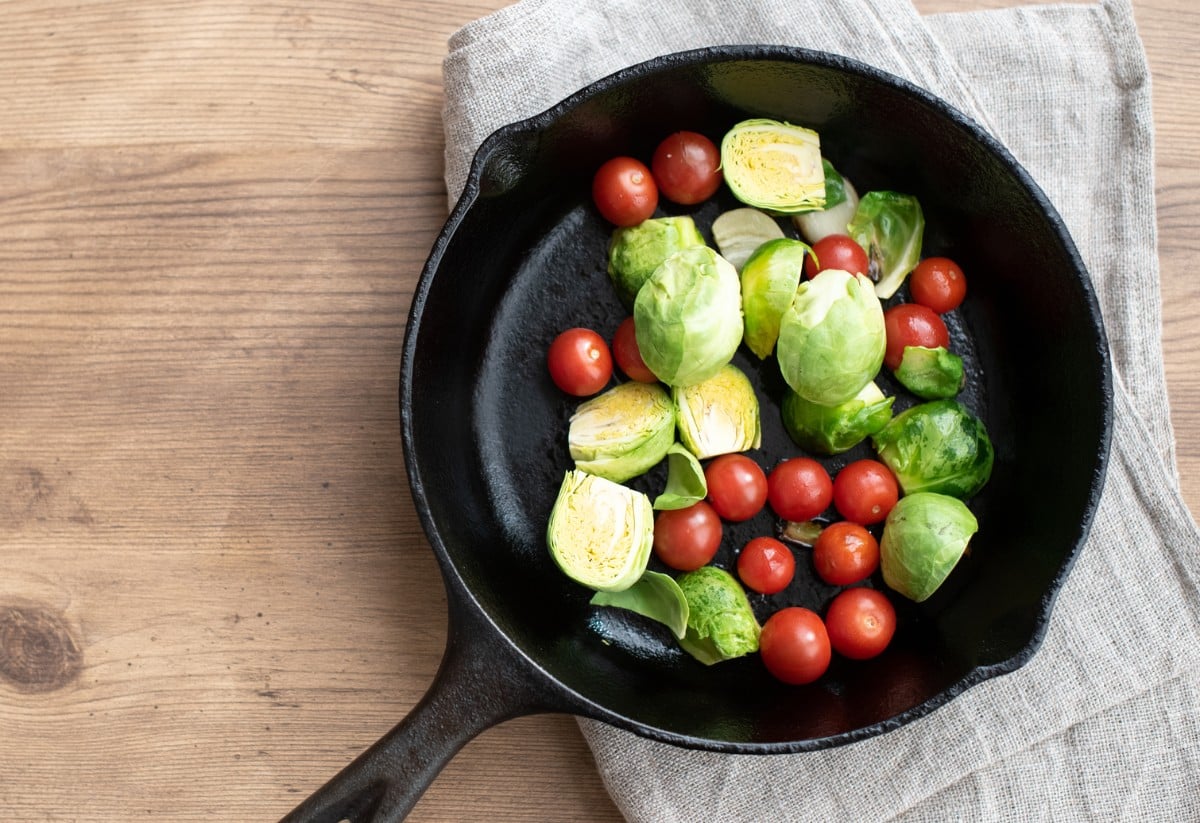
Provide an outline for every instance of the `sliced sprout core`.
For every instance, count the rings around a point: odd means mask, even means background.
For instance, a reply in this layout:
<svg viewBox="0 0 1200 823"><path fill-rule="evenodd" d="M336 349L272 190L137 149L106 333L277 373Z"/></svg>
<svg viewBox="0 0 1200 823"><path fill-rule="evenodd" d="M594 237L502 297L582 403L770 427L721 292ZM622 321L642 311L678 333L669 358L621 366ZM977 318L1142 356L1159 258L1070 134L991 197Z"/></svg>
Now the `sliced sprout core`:
<svg viewBox="0 0 1200 823"><path fill-rule="evenodd" d="M619 483L643 473L661 461L674 441L674 405L666 390L658 384L629 382L620 384L581 404L571 418L568 433L569 450L577 468Z"/></svg>
<svg viewBox="0 0 1200 823"><path fill-rule="evenodd" d="M724 136L721 146L721 161L725 179L734 195L747 205L782 214L823 208L825 201L825 173L821 156L819 135L813 130L770 119L750 119L737 124Z"/></svg>
<svg viewBox="0 0 1200 823"><path fill-rule="evenodd" d="M680 442L700 460L728 453L747 451L761 446L761 422L758 398L747 376L733 364L727 364L712 377L696 385L674 389L673 394L677 412L677 423Z"/></svg>

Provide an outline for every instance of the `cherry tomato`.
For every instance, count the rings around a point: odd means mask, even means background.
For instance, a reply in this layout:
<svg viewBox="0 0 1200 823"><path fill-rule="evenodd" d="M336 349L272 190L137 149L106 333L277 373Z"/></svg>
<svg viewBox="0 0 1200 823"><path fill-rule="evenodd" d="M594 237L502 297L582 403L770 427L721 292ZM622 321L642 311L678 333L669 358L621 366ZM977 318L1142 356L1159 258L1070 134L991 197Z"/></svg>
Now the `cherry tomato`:
<svg viewBox="0 0 1200 823"><path fill-rule="evenodd" d="M785 683L800 685L813 682L822 676L827 669L832 656L829 635L819 615L804 607L787 607L776 612L769 617L763 626L760 637L760 651L763 663L771 674Z"/></svg>
<svg viewBox="0 0 1200 823"><path fill-rule="evenodd" d="M884 362L887 367L893 371L899 367L905 346L920 346L930 348L949 347L949 334L944 322L938 314L928 307L914 303L903 303L891 307L884 312L886 343Z"/></svg>
<svg viewBox="0 0 1200 823"><path fill-rule="evenodd" d="M709 502L721 518L734 522L744 521L756 515L766 503L768 491L767 477L761 467L752 459L742 454L725 454L714 459L705 469L705 475Z"/></svg>
<svg viewBox="0 0 1200 823"><path fill-rule="evenodd" d="M634 319L628 316L618 327L613 337L612 344L612 355L620 369L632 380L645 383L652 383L657 381L657 377L645 364L636 341Z"/></svg>
<svg viewBox="0 0 1200 823"><path fill-rule="evenodd" d="M914 302L928 307L938 314L949 312L960 305L965 297L967 284L961 267L951 259L943 257L931 257L921 261L909 276L910 291Z"/></svg>
<svg viewBox="0 0 1200 823"><path fill-rule="evenodd" d="M826 612L825 622L829 641L833 649L843 656L857 660L864 660L880 654L890 643L896 630L896 615L894 607L882 592L864 587L855 587L843 591L834 598Z"/></svg>
<svg viewBox="0 0 1200 823"><path fill-rule="evenodd" d="M810 280L822 271L829 269L840 269L855 274L867 274L869 270L869 259L867 253L857 242L847 235L829 235L813 244L813 251L817 258L817 263L814 263L812 255L806 256L804 264L804 273Z"/></svg>
<svg viewBox="0 0 1200 823"><path fill-rule="evenodd" d="M795 571L795 560L789 548L783 543L775 538L763 536L751 539L743 548L737 559L738 576L746 586L754 591L768 595L777 593L786 589L793 579Z"/></svg>
<svg viewBox="0 0 1200 823"><path fill-rule="evenodd" d="M668 566L679 571L691 571L708 564L715 555L722 538L722 526L719 516L706 502L700 501L686 508L659 512L654 529L653 549L661 561Z"/></svg>
<svg viewBox="0 0 1200 823"><path fill-rule="evenodd" d="M620 156L608 160L597 171L593 179L592 192L595 204L603 217L618 226L630 226L638 224L652 215L658 203L658 191L650 170L635 158Z"/></svg>
<svg viewBox="0 0 1200 823"><path fill-rule="evenodd" d="M571 328L559 334L548 349L547 361L552 380L562 391L575 396L583 397L597 393L607 385L612 375L612 357L606 342L599 334L587 328Z"/></svg>
<svg viewBox="0 0 1200 823"><path fill-rule="evenodd" d="M720 154L714 143L702 134L689 131L679 131L665 138L658 146L652 158L651 167L655 182L664 197L678 204L690 205L702 202L714 194L724 178L720 168Z"/></svg>
<svg viewBox="0 0 1200 823"><path fill-rule="evenodd" d="M833 502L838 512L847 520L864 526L882 522L896 504L899 497L899 488L895 477L887 466L876 460L862 459L850 463L839 471L833 482Z"/></svg>
<svg viewBox="0 0 1200 823"><path fill-rule="evenodd" d="M823 581L832 585L849 585L860 581L871 575L879 565L880 556L877 539L863 526L850 521L838 521L824 528L814 544L812 558L816 572Z"/></svg>
<svg viewBox="0 0 1200 823"><path fill-rule="evenodd" d="M819 462L810 458L798 457L783 461L774 468L768 477L768 499L776 514L785 520L800 522L810 520L827 509L833 498L833 486L829 474Z"/></svg>

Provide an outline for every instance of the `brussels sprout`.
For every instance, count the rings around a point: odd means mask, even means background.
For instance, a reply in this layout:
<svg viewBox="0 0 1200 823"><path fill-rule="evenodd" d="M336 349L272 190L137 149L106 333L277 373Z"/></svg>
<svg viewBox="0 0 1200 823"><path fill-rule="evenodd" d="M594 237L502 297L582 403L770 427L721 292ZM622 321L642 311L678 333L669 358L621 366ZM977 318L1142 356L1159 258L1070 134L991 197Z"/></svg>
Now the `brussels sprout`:
<svg viewBox="0 0 1200 823"><path fill-rule="evenodd" d="M965 504L955 497L929 492L919 492L901 497L886 519L880 543L881 569L885 584L915 602L924 601L943 583L963 554L971 538L978 529L977 520Z"/></svg>
<svg viewBox="0 0 1200 823"><path fill-rule="evenodd" d="M866 193L860 200L846 232L865 249L871 262L872 273L876 278L875 290L880 299L887 299L893 295L920 260L925 220L918 200L914 196L888 191L875 191Z"/></svg>
<svg viewBox="0 0 1200 823"><path fill-rule="evenodd" d="M658 266L670 255L685 248L705 245L705 241L690 215L647 219L634 226L616 229L611 238L608 254L608 273L622 302L629 308L633 305L637 292Z"/></svg>
<svg viewBox="0 0 1200 823"><path fill-rule="evenodd" d="M580 404L569 423L568 438L569 452L577 468L619 483L643 473L661 461L674 442L675 407L665 389L657 384L626 382Z"/></svg>
<svg viewBox="0 0 1200 823"><path fill-rule="evenodd" d="M758 398L747 376L733 364L726 364L713 376L698 384L672 389L680 442L700 460L727 453L747 451L761 446L761 422Z"/></svg>
<svg viewBox="0 0 1200 823"><path fill-rule="evenodd" d="M706 566L678 577L677 581L685 596L689 607L686 635L680 640L681 647L702 663L709 665L755 652L759 646L760 628L744 590L735 578L727 572L715 566Z"/></svg>
<svg viewBox="0 0 1200 823"><path fill-rule="evenodd" d="M942 347L930 348L915 346L905 346L901 362L894 373L895 377L916 396L928 400L952 398L962 389L964 379L963 359Z"/></svg>
<svg viewBox="0 0 1200 823"><path fill-rule="evenodd" d="M724 135L721 146L721 165L725 180L735 197L747 205L782 214L823 208L825 204L825 175L821 157L819 136L815 131L783 122L766 119L750 119L737 124Z"/></svg>
<svg viewBox="0 0 1200 823"><path fill-rule="evenodd" d="M853 399L878 374L886 347L886 335L881 305L868 278L831 268L799 286L792 302L782 317L776 352L784 380L801 398L820 405L835 406Z"/></svg>
<svg viewBox="0 0 1200 823"><path fill-rule="evenodd" d="M786 393L781 406L782 419L786 430L796 444L807 451L828 455L837 454L848 450L881 429L891 420L894 398L886 396L874 382L870 382L852 399L836 406L824 406L805 400L793 392Z"/></svg>
<svg viewBox="0 0 1200 823"><path fill-rule="evenodd" d="M707 481L702 467L696 457L686 447L674 442L667 451L668 473L665 489L653 502L653 509L658 510L670 510L686 508L705 498L707 493Z"/></svg>
<svg viewBox="0 0 1200 823"><path fill-rule="evenodd" d="M585 586L600 591L620 591L633 585L646 570L653 542L654 516L649 499L645 494L597 476L573 469L566 473L549 519L547 534L548 547L555 562L568 577Z"/></svg>
<svg viewBox="0 0 1200 823"><path fill-rule="evenodd" d="M956 400L946 399L927 402L914 406L899 414L872 438L880 459L891 469L904 493L935 492L965 499L975 494L986 484L992 469L994 452L984 424Z"/></svg>
<svg viewBox="0 0 1200 823"><path fill-rule="evenodd" d="M638 581L628 588L618 592L597 592L590 601L591 605L623 608L666 625L679 640L685 637L690 608L682 590L673 578L665 574L647 570Z"/></svg>
<svg viewBox="0 0 1200 823"><path fill-rule="evenodd" d="M821 211L803 211L796 215L792 215L792 222L802 236L812 244L832 234L846 234L850 221L858 207L858 191L851 184L850 180L841 179L841 202L835 202L827 195L830 191L828 172L826 178L826 207Z"/></svg>
<svg viewBox="0 0 1200 823"><path fill-rule="evenodd" d="M708 247L691 247L675 253L659 266L638 292L633 311L637 344L646 366L663 382L672 386L694 385L710 377L731 360L742 338L743 324L740 300L740 282L733 266Z"/></svg>
<svg viewBox="0 0 1200 823"><path fill-rule="evenodd" d="M759 246L741 269L741 289L744 318L744 340L750 350L760 358L766 358L774 349L779 333L781 317L791 304L801 280L805 258L813 252L807 244L791 238L778 238Z"/></svg>
<svg viewBox="0 0 1200 823"><path fill-rule="evenodd" d="M747 260L755 250L768 241L784 237L784 233L775 219L761 211L747 207L742 207L723 212L713 222L711 229L714 241L721 255L726 259L740 272Z"/></svg>

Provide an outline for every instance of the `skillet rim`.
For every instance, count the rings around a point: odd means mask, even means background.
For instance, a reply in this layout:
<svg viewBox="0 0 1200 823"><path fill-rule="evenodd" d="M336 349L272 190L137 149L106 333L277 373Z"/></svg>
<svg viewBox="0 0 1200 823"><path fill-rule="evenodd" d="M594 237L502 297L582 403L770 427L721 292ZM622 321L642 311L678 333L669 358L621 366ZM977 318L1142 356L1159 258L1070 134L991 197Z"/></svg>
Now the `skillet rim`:
<svg viewBox="0 0 1200 823"><path fill-rule="evenodd" d="M457 609L468 609L492 631L491 642L501 642L516 658L543 678L549 711L565 711L589 717L655 740L692 749L738 754L782 754L821 750L872 737L896 729L939 709L971 687L1021 668L1036 654L1045 639L1054 604L1088 538L1103 491L1111 447L1113 423L1113 375L1108 340L1092 278L1060 214L1045 193L1010 151L971 117L933 93L904 78L849 57L796 46L755 44L708 46L660 55L614 72L579 89L543 111L498 128L482 141L474 154L463 190L434 242L413 293L404 332L399 391L402 444L411 495L427 539L437 559L446 589L453 635ZM672 68L738 61L784 62L828 68L886 85L925 105L967 132L982 149L995 156L1021 187L1025 189L1070 262L1073 276L1080 286L1101 367L1100 403L1101 437L1074 544L1067 550L1038 606L1029 641L1017 653L1003 661L977 667L920 704L876 723L836 734L800 740L750 743L717 740L674 732L627 717L579 693L557 678L516 642L499 625L464 580L450 556L432 515L417 455L412 410L417 399L413 378L418 334L428 295L446 250L474 203L480 198L487 161L496 150L517 135L538 132L584 102L635 79Z"/></svg>

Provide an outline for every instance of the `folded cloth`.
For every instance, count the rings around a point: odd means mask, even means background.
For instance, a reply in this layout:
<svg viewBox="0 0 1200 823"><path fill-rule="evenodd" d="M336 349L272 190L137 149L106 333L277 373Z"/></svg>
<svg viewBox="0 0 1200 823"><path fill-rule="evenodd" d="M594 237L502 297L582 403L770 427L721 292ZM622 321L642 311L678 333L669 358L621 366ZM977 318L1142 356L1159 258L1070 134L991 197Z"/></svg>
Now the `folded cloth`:
<svg viewBox="0 0 1200 823"><path fill-rule="evenodd" d="M735 756L678 749L588 720L579 721L605 783L621 812L632 821L1107 820L1200 820L1200 534L1179 493L1161 349L1161 300L1157 260L1150 77L1128 0L1105 0L1099 4L1040 6L920 17L908 0L654 0L607 0L586 5L569 0L525 0L464 27L451 38L445 64L446 185L452 202L459 196L476 146L497 127L543 110L582 86L625 66L669 52L716 44L769 43L817 48L858 59L924 86L977 120L1011 150L1059 209L1090 270L1110 339L1116 386L1114 435L1106 485L1090 536L1055 606L1044 645L1025 668L972 688L936 712L882 736L821 752L771 757Z"/></svg>

